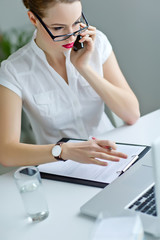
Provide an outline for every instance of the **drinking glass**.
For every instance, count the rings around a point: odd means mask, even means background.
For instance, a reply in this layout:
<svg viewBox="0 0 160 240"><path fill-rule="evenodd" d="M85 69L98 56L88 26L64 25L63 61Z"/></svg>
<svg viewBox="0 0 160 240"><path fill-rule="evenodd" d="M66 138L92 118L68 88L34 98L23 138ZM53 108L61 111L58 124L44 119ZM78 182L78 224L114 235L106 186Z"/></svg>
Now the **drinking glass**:
<svg viewBox="0 0 160 240"><path fill-rule="evenodd" d="M49 214L47 203L45 198L40 175L38 168L33 166L28 166L26 167L22 167L16 170L14 174L14 178L19 191L20 192L23 203L25 209L29 219L30 219L34 222L38 222L43 220L47 218Z"/></svg>

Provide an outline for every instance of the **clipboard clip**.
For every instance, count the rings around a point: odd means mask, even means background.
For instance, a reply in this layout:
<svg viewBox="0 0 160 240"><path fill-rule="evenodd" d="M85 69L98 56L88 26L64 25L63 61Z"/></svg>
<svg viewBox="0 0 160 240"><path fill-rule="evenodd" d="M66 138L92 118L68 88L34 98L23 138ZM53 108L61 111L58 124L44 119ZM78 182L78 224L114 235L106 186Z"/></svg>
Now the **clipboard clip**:
<svg viewBox="0 0 160 240"><path fill-rule="evenodd" d="M116 172L120 174L119 176L125 172L127 170L136 162L139 157L138 155L132 155L133 158L132 159L128 164L129 165L125 166L126 167L122 170Z"/></svg>

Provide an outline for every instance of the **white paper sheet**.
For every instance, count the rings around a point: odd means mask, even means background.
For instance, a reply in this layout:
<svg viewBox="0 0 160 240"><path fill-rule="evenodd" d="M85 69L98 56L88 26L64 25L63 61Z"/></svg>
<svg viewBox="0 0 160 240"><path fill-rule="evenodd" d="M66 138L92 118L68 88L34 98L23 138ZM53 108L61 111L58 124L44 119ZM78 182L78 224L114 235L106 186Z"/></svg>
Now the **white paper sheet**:
<svg viewBox="0 0 160 240"><path fill-rule="evenodd" d="M127 165L131 162L133 158L141 153L145 148L145 146L124 145L118 144L117 145L117 151L125 153L129 156L127 159L122 159L118 162L106 161L108 162L108 166L101 166L93 164L86 164L78 163L74 161L70 160L68 160L64 162L62 161L45 164L39 165L38 167L41 173L42 172L47 173L76 178L90 180L98 182L110 183L116 179ZM76 142L75 140L71 140L69 141Z"/></svg>
<svg viewBox="0 0 160 240"><path fill-rule="evenodd" d="M142 223L140 218L138 215L136 216L121 217L117 217L102 219L101 221L97 222L92 235L93 235L92 240L144 240L144 233Z"/></svg>

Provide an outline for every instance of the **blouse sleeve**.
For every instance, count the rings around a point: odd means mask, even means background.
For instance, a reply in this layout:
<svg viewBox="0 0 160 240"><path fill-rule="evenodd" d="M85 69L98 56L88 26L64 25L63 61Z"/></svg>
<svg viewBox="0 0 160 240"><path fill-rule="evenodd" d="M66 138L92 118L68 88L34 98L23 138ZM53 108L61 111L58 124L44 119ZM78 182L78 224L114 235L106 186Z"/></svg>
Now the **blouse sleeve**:
<svg viewBox="0 0 160 240"><path fill-rule="evenodd" d="M100 54L102 62L102 64L104 64L106 60L107 60L110 55L112 51L112 47L108 39L105 34L98 30L97 29L96 41L98 50Z"/></svg>
<svg viewBox="0 0 160 240"><path fill-rule="evenodd" d="M2 85L7 88L14 92L21 98L22 98L22 90L20 84L18 82L17 78L17 74L14 68L11 64L6 61L8 60L1 62L0 75L0 85Z"/></svg>

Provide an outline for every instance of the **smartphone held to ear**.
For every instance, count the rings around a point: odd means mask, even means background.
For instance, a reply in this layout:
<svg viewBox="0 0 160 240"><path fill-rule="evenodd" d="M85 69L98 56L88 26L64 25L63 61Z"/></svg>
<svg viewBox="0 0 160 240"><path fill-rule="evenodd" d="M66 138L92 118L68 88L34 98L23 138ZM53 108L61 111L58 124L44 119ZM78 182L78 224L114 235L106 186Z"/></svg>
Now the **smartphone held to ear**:
<svg viewBox="0 0 160 240"><path fill-rule="evenodd" d="M73 50L76 51L77 51L83 48L84 46L84 44L79 42L79 40L83 37L80 35L78 35L76 40L73 46Z"/></svg>

